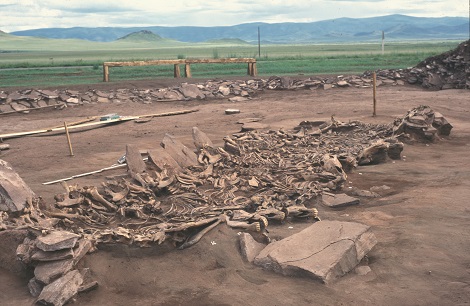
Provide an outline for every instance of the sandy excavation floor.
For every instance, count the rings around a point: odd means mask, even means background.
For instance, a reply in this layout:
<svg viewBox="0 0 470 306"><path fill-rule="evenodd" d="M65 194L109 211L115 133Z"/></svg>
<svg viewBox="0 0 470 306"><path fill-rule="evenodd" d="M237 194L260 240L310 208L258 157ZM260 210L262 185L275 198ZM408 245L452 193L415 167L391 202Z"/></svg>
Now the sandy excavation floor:
<svg viewBox="0 0 470 306"><path fill-rule="evenodd" d="M222 100L163 103L147 105L138 103L94 105L0 117L0 129L3 133L47 127L104 114L136 115L198 108L199 112L179 116L156 118L146 123L130 122L71 134L75 156L69 157L65 135L25 137L7 140L12 149L0 153L0 158L9 162L38 195L53 203L53 196L63 190L59 185L44 186L40 183L110 166L125 153L125 144L136 144L143 150L158 147L165 133L170 133L192 148L191 127L197 126L209 135L215 145L223 145L222 136L240 131L240 125L236 123L240 118L263 117L262 123L274 128L292 128L303 120L329 119L331 115L342 121L351 119L374 123L389 123L412 107L425 104L442 113L454 127L451 136L436 143L405 145L403 160L372 166L359 167L350 174L345 190L350 186L366 189L387 184L391 189L380 199L361 199L361 205L340 210L318 207L320 217L325 220L357 221L371 226L379 242L366 258L373 272L362 277L352 272L329 286L304 278L283 277L243 262L237 250L237 232L220 225L194 247L181 251L156 247L145 249L111 246L84 257L100 286L98 290L80 295L75 305L468 305L470 299L470 92L465 90L425 91L416 87L399 86L378 88L378 117L371 118L371 89L334 89L330 90L272 91L262 93L250 101L235 103ZM0 305L31 305L32 301L26 286L28 280L0 269ZM271 238L281 238L303 229L311 223L288 223L270 226ZM106 176L125 173L120 169L71 181L83 185L98 185ZM235 115L224 115L226 108L238 108L242 113ZM107 84L119 88L136 84ZM158 86L147 81L136 86Z"/></svg>

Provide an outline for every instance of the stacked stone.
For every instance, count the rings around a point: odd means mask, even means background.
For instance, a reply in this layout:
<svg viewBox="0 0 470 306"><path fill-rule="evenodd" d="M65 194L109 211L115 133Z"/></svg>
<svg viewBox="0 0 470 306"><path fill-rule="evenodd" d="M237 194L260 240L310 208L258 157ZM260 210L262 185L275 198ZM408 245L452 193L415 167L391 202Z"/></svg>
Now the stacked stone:
<svg viewBox="0 0 470 306"><path fill-rule="evenodd" d="M78 235L67 231L52 231L44 235L34 237L32 231L18 247L16 253L18 259L28 267L34 268L34 277L29 281L28 286L30 293L37 298L37 303L44 305L63 305L74 296L78 293L89 290L97 286L97 281L90 281L90 273L89 269L83 268L79 269L79 264L82 258L92 249L93 245L89 240L83 239Z"/></svg>

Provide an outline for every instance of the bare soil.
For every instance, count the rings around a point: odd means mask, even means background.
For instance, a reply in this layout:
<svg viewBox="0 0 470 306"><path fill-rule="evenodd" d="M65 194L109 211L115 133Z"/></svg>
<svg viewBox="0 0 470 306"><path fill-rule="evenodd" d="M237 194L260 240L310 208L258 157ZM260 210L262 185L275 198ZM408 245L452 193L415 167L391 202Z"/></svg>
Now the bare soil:
<svg viewBox="0 0 470 306"><path fill-rule="evenodd" d="M125 144L135 144L142 150L158 147L165 133L170 133L192 148L191 127L197 126L209 135L216 145L222 145L223 136L240 131L239 119L257 117L272 128L291 129L301 121L328 119L332 115L343 122L350 119L373 123L389 123L413 107L424 104L443 114L454 127L450 137L428 145L419 143L405 145L402 160L373 166L361 166L349 174L347 187L355 186L361 189L384 185L392 187L379 199L362 199L361 205L340 210L318 207L321 219L363 222L371 226L379 242L365 259L373 271L363 277L352 272L330 285L325 285L306 278L283 277L243 262L237 248L237 232L223 226L216 228L194 247L181 251L158 246L146 249L123 246L107 246L84 258L100 285L98 290L80 295L74 305L359 305L468 305L470 301L470 127L469 90L425 91L419 87L379 87L377 117L372 117L371 89L348 89L285 91L270 91L261 93L251 101L234 103L223 100L144 104L136 103L90 105L60 110L1 116L0 127L2 133L38 129L105 114L136 115L198 108L199 112L179 116L156 118L146 123L125 122L121 124L71 133L75 157L69 157L65 135L48 135L7 139L12 149L0 152L0 158L9 162L38 195L52 204L54 194L63 192L59 184L46 186L41 183L109 166L125 153ZM16 275L0 269L0 305L30 305L34 302L27 290L28 277ZM311 223L287 223L270 226L271 237L280 239L304 228ZM73 180L69 183L98 186L107 176L121 174L126 170L121 169ZM154 82L134 84L107 84L107 88L158 87ZM238 108L242 113L235 115L224 115L226 108Z"/></svg>

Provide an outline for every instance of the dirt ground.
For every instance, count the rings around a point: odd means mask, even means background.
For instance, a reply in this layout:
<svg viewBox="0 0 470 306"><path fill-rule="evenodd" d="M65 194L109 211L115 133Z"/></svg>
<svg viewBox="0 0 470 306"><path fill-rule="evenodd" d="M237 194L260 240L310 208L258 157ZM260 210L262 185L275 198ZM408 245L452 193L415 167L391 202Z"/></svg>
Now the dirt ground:
<svg viewBox="0 0 470 306"><path fill-rule="evenodd" d="M361 200L361 205L339 210L318 207L320 217L325 220L357 221L371 226L379 242L367 257L372 273L360 276L352 272L332 284L324 285L306 278L283 277L243 262L237 249L237 232L223 226L216 228L194 247L181 251L160 247L144 249L115 246L104 247L84 259L101 286L97 290L80 295L73 305L470 305L470 297L470 95L469 90L426 91L416 87L399 86L378 88L378 117L371 117L371 89L336 89L328 90L270 91L261 93L250 101L236 103L220 100L145 104L135 103L90 105L53 111L33 112L29 114L1 116L0 131L4 133L53 126L103 114L136 115L198 108L198 112L185 115L152 119L146 123L128 122L71 134L75 157L69 157L65 135L49 135L8 139L11 149L0 153L0 158L8 161L37 194L52 203L54 194L62 192L60 185L41 185L45 182L113 165L124 154L126 144L135 144L142 150L158 147L165 133L170 133L192 148L191 127L197 126L209 135L216 145L223 145L222 137L241 130L236 121L242 118L259 117L271 128L291 129L301 121L327 119L332 115L343 122L350 119L373 123L389 123L413 107L424 104L443 114L454 127L451 136L434 143L405 145L402 160L373 166L360 166L349 175L346 187L353 186L363 189L384 185L392 188L383 198ZM29 305L33 303L26 286L28 280L0 269L0 305ZM287 223L270 227L271 237L280 239L304 228L311 223ZM70 181L82 185L99 185L107 176L125 173L120 169ZM162 84L142 82L138 84L105 84L111 88L139 87L144 88L157 87ZM224 115L226 108L238 108L242 113L235 115Z"/></svg>

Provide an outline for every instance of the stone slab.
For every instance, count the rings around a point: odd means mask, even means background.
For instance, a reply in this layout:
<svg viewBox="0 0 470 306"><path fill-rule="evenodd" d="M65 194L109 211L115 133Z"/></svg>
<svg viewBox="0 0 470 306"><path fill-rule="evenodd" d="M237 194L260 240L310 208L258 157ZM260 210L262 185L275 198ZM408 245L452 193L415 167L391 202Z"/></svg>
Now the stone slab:
<svg viewBox="0 0 470 306"><path fill-rule="evenodd" d="M36 245L39 249L47 252L74 248L80 236L76 234L70 232L64 231L54 231L45 236L39 236L37 239L37 243Z"/></svg>
<svg viewBox="0 0 470 306"><path fill-rule="evenodd" d="M328 194L324 193L322 196L323 202L324 205L328 207L335 208L347 207L348 206L356 205L360 204L360 200L356 198L347 195L343 193L344 194Z"/></svg>
<svg viewBox="0 0 470 306"><path fill-rule="evenodd" d="M241 233L239 238L240 250L242 257L247 261L251 263L253 262L255 258L255 257L267 246L254 240L254 238L248 233Z"/></svg>
<svg viewBox="0 0 470 306"><path fill-rule="evenodd" d="M74 270L69 272L60 278L45 287L44 288L38 298L37 303L44 305L61 306L65 304L71 298L78 293L78 291L83 282L83 278L79 271Z"/></svg>
<svg viewBox="0 0 470 306"><path fill-rule="evenodd" d="M254 263L266 269L271 270L285 275L300 276L306 276L328 283L347 273L356 267L361 260L372 248L377 242L375 235L371 232L370 227L359 223L351 222L329 221L321 221L315 223L302 231L279 241L274 242L265 247L255 259Z"/></svg>
<svg viewBox="0 0 470 306"><path fill-rule="evenodd" d="M158 149L153 149L148 151L149 159L149 161L155 165L158 169L159 171L163 171L165 169L167 170L169 174L174 174L179 172L182 170L178 163L162 148L156 148Z"/></svg>
<svg viewBox="0 0 470 306"><path fill-rule="evenodd" d="M146 170L146 166L143 160L140 152L138 148L134 145L128 144L126 147L126 161L128 170L135 173L142 173Z"/></svg>
<svg viewBox="0 0 470 306"><path fill-rule="evenodd" d="M61 260L73 258L74 254L73 250L71 249L65 249L61 250L49 252L46 252L41 250L37 250L33 255L32 253L31 259L35 261L45 262Z"/></svg>
<svg viewBox="0 0 470 306"><path fill-rule="evenodd" d="M7 162L0 159L0 211L13 212L18 212L22 210L27 207L27 203L31 201L35 196L34 192L30 188L13 169L11 165Z"/></svg>
<svg viewBox="0 0 470 306"><path fill-rule="evenodd" d="M182 168L192 166L198 165L197 157L195 153L183 144L170 134L166 134L163 139L161 145L165 150Z"/></svg>
<svg viewBox="0 0 470 306"><path fill-rule="evenodd" d="M73 259L66 259L68 260L63 260L51 262L40 262L36 267L34 271L35 278L41 283L46 285L61 277L71 270L73 269Z"/></svg>
<svg viewBox="0 0 470 306"><path fill-rule="evenodd" d="M197 150L198 149L199 150L205 147L205 146L214 147L213 143L212 142L208 136L203 132L198 129L200 128L194 127L192 129L192 135L194 144Z"/></svg>

